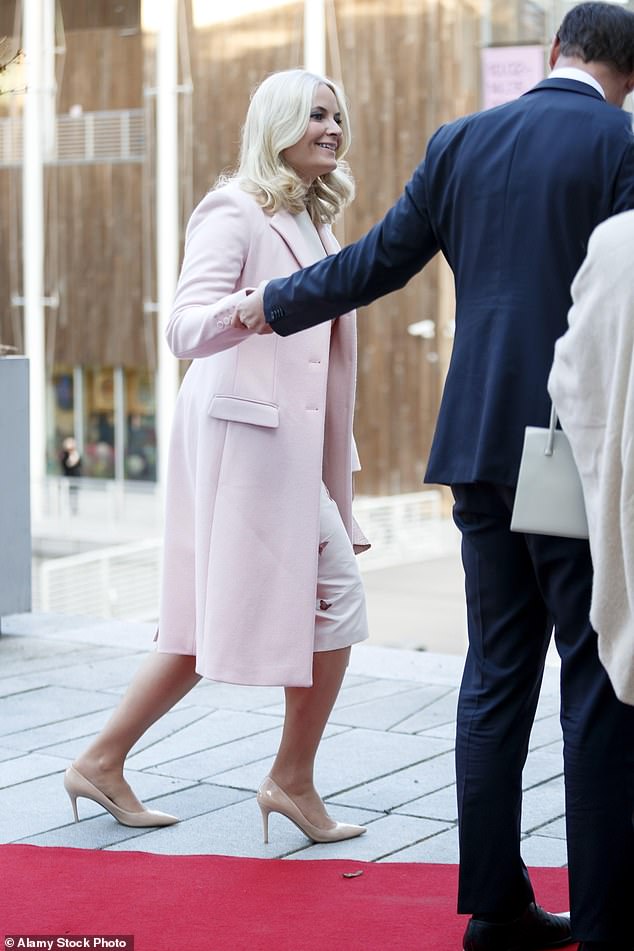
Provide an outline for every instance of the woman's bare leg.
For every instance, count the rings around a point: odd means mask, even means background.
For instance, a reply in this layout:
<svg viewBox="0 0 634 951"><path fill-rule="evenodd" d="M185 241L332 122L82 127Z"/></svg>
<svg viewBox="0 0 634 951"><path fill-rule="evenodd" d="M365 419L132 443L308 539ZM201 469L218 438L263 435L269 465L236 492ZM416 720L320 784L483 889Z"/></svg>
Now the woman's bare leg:
<svg viewBox="0 0 634 951"><path fill-rule="evenodd" d="M338 695L349 659L350 647L336 650L315 652L313 656L313 686L304 688L296 687L285 687L286 708L282 740L270 776L288 795L292 797L308 820L321 827L334 826L334 821L329 818L324 805L314 786L313 777L315 758L326 724Z"/></svg>
<svg viewBox="0 0 634 951"><path fill-rule="evenodd" d="M74 765L83 776L92 782L121 808L132 811L138 811L143 807L123 777L124 762L130 750L147 729L189 692L201 677L195 672L195 656L155 652L149 656L136 675L119 704L99 735L75 761Z"/></svg>

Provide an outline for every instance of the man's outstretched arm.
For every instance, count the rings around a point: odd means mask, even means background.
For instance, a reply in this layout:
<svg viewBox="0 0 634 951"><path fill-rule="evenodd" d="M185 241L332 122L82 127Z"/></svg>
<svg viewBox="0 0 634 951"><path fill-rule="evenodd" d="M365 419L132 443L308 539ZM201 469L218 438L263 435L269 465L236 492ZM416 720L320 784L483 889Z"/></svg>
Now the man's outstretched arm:
<svg viewBox="0 0 634 951"><path fill-rule="evenodd" d="M240 304L234 319L261 333L271 329L283 336L289 335L333 318L372 301L401 287L431 259L440 248L429 219L424 167L421 163L400 198L380 222L363 237L335 254L286 278L274 279L267 282L263 292L253 294Z"/></svg>

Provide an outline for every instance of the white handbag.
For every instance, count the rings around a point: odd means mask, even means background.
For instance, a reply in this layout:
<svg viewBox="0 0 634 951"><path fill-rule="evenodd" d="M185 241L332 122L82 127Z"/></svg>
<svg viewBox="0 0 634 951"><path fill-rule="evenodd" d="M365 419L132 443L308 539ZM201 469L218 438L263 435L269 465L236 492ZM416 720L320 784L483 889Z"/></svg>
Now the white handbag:
<svg viewBox="0 0 634 951"><path fill-rule="evenodd" d="M557 412L552 404L549 428L526 427L523 449L510 528L512 531L577 538L588 538L588 527L582 485L567 436L557 427Z"/></svg>

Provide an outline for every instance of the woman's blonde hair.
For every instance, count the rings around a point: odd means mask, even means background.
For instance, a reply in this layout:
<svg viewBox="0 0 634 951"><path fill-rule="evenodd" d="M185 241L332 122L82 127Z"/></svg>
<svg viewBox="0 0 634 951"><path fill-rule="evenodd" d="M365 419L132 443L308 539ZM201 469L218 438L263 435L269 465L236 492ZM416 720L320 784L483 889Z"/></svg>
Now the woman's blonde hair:
<svg viewBox="0 0 634 951"><path fill-rule="evenodd" d="M242 132L239 167L233 179L245 190L253 194L266 212L272 213L284 209L295 214L307 209L314 223L331 223L354 196L354 183L347 164L341 161L350 146L350 123L343 93L332 80L300 69L293 69L272 74L257 87L252 95ZM337 168L306 185L280 153L299 141L307 130L316 90L320 84L327 86L336 97L342 135L336 154Z"/></svg>

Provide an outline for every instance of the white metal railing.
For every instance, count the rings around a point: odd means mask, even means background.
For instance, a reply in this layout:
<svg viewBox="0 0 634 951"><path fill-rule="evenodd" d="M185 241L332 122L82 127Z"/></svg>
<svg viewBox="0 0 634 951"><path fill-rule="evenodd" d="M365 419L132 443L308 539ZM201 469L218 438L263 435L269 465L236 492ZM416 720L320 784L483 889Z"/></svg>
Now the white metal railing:
<svg viewBox="0 0 634 951"><path fill-rule="evenodd" d="M36 567L34 581L34 610L43 612L125 618L135 620L151 620L157 618L162 548L161 538L151 539L108 547L65 557L45 559ZM440 492L431 490L397 496L376 498L362 497L355 500L354 509L355 517L372 544L372 548L361 556L359 563L362 572L447 555L456 551L456 530L450 520L442 517L442 500Z"/></svg>
<svg viewBox="0 0 634 951"><path fill-rule="evenodd" d="M362 530L373 546L360 557L359 564L362 571L437 557L455 549L455 530L452 522L442 516L442 495L438 489L384 497L361 497L354 500L353 513Z"/></svg>
<svg viewBox="0 0 634 951"><path fill-rule="evenodd" d="M46 561L40 565L38 583L35 587L39 603L34 605L34 610L50 613L89 615L95 617L114 617L135 620L151 620L157 616L160 567L161 543L157 538Z"/></svg>
<svg viewBox="0 0 634 951"><path fill-rule="evenodd" d="M48 164L71 164L141 162L145 155L145 126L144 109L79 113L79 115L56 115L56 132L52 152L44 158ZM22 163L23 147L23 125L21 116L0 118L0 166L14 166Z"/></svg>

